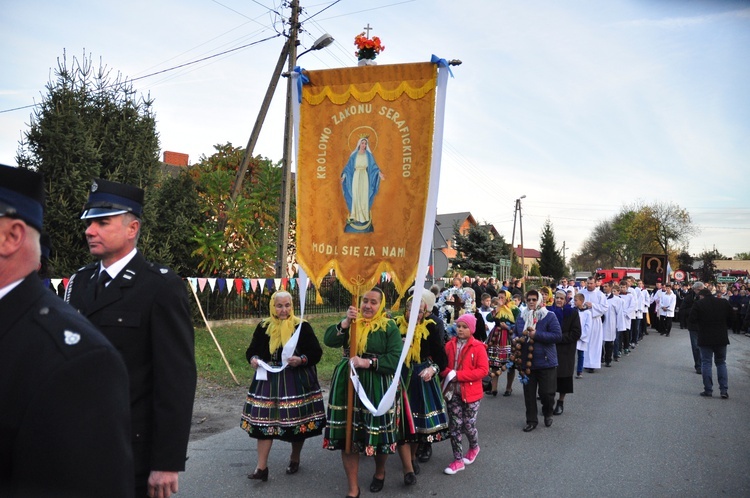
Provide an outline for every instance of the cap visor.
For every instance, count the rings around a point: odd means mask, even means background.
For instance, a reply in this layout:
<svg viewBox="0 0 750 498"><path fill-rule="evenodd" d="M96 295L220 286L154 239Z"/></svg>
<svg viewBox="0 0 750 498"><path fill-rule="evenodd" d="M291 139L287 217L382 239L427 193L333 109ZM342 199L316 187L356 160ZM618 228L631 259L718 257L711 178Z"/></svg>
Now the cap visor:
<svg viewBox="0 0 750 498"><path fill-rule="evenodd" d="M80 218L81 219L88 219L104 217L110 216L114 216L127 213L129 211L117 209L103 208L92 208L84 211Z"/></svg>

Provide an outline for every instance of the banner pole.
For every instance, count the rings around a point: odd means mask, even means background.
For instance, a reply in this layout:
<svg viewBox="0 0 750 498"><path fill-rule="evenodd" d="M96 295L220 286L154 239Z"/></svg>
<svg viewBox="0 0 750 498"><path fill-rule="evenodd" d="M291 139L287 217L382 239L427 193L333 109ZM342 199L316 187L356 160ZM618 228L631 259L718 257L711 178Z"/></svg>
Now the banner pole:
<svg viewBox="0 0 750 498"><path fill-rule="evenodd" d="M352 449L353 421L354 399L354 387L350 378L349 380L347 390L347 415L346 422L345 453L350 453ZM356 320L352 320L349 329L349 358L351 358L356 351L356 346L357 342L356 337ZM357 291L355 295L352 296L352 306L357 307L359 298L359 287L357 287Z"/></svg>
<svg viewBox="0 0 750 498"><path fill-rule="evenodd" d="M239 386L240 384L231 368L227 359L220 345L209 324L202 307L196 292L192 285L189 285L196 302L201 315L208 330L228 370L236 384Z"/></svg>

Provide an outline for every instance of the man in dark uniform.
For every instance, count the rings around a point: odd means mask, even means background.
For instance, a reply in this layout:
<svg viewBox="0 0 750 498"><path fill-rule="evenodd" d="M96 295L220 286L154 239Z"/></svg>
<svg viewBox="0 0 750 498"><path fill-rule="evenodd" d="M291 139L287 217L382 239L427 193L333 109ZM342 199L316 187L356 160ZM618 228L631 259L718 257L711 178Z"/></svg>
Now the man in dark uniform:
<svg viewBox="0 0 750 498"><path fill-rule="evenodd" d="M0 407L0 496L29 497L133 497L133 465L131 449L127 370L119 354L92 324L44 287L36 273L40 264L40 241L44 196L42 176L31 171L0 165Z"/></svg>
<svg viewBox="0 0 750 498"><path fill-rule="evenodd" d="M133 186L97 179L93 183L81 218L87 221L86 236L90 251L100 261L81 268L70 280L65 299L96 325L121 353L129 373L136 497L152 496L167 498L178 491L178 472L184 471L196 383L196 370L194 354L194 334L187 299L187 291L183 280L168 268L146 261L136 247L140 229L144 191Z"/></svg>

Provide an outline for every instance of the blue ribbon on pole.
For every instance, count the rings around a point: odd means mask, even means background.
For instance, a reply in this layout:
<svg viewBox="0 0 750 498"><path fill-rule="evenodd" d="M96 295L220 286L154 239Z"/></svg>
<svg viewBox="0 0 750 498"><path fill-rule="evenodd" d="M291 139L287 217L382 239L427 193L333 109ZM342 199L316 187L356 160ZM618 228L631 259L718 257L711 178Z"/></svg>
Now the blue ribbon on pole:
<svg viewBox="0 0 750 498"><path fill-rule="evenodd" d="M296 80L297 84L298 94L298 102L301 103L302 99L302 85L310 82L309 78L303 73L303 69L298 66L294 67L294 72L298 73L298 76Z"/></svg>
<svg viewBox="0 0 750 498"><path fill-rule="evenodd" d="M440 58L432 53L431 59L431 63L439 65L437 66L447 68L451 77L454 77L449 63L446 59Z"/></svg>

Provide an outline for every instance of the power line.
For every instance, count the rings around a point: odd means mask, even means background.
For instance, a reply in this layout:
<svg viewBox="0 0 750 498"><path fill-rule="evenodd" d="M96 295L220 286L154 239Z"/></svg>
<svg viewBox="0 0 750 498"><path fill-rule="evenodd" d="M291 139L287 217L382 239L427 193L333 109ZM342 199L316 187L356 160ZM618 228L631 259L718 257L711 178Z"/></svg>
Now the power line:
<svg viewBox="0 0 750 498"><path fill-rule="evenodd" d="M323 19L324 20L328 20L351 15L377 10L384 8L410 3L411 3L417 0L407 0L398 2L381 6L379 6L367 9L363 9L358 11L351 12L330 17Z"/></svg>
<svg viewBox="0 0 750 498"><path fill-rule="evenodd" d="M145 75L127 80L126 81L132 82L155 76L161 74L192 65L240 50L281 36L281 34L275 34L275 35L250 43L214 54L192 61L155 72ZM30 105L4 110L0 110L0 113L4 113L34 107L35 107L39 104L30 104Z"/></svg>
<svg viewBox="0 0 750 498"><path fill-rule="evenodd" d="M261 43L280 36L282 34L277 34L261 40L237 47L215 54L169 68L136 78L131 79L130 82L135 81L157 75L201 62L245 48Z"/></svg>
<svg viewBox="0 0 750 498"><path fill-rule="evenodd" d="M304 22L311 19L321 13L340 2L342 0L335 0L334 2L312 15L301 21L302 22Z"/></svg>

